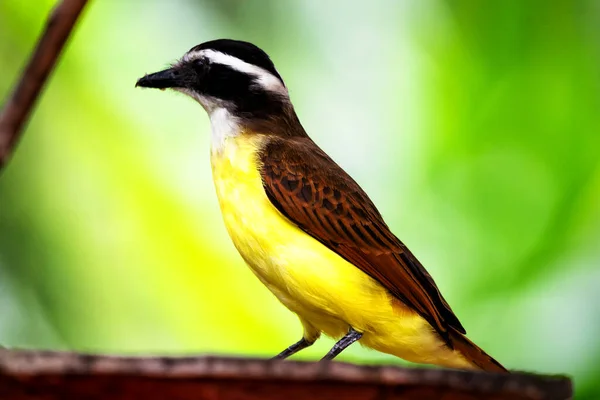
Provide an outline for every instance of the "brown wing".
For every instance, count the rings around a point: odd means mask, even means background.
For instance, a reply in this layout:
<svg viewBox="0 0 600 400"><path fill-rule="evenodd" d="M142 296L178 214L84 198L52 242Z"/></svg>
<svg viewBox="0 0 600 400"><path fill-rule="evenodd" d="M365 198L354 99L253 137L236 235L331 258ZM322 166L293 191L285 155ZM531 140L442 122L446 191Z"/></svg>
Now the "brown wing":
<svg viewBox="0 0 600 400"><path fill-rule="evenodd" d="M452 348L448 332L449 326L464 334L464 329L439 291L434 281L421 264L398 238L392 233L367 195L351 177L307 137L286 139L272 138L261 151L261 172L264 188L269 199L280 212L304 231L381 283L389 292L416 311L430 323Z"/></svg>

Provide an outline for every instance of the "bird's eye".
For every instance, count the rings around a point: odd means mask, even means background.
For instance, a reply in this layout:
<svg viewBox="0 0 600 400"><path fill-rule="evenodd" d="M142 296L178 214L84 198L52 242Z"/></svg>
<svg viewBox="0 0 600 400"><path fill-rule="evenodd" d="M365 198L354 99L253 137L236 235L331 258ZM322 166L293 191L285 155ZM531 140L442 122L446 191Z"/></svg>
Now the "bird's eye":
<svg viewBox="0 0 600 400"><path fill-rule="evenodd" d="M206 73L210 67L210 62L208 59L204 58L199 58L195 60L194 59L193 65L195 69L199 72Z"/></svg>
<svg viewBox="0 0 600 400"><path fill-rule="evenodd" d="M208 65L209 64L209 60L205 58L199 58L195 60L194 61L194 65L197 67L204 67Z"/></svg>

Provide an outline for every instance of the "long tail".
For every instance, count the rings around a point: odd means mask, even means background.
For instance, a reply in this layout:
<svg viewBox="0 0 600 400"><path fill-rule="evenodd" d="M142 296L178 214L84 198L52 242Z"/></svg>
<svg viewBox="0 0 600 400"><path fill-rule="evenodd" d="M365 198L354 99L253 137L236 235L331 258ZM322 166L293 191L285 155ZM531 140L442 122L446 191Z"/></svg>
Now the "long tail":
<svg viewBox="0 0 600 400"><path fill-rule="evenodd" d="M467 360L475 366L484 371L493 372L510 372L497 361L486 353L474 343L467 338L467 337L451 328L450 331L450 337L456 350L462 353Z"/></svg>

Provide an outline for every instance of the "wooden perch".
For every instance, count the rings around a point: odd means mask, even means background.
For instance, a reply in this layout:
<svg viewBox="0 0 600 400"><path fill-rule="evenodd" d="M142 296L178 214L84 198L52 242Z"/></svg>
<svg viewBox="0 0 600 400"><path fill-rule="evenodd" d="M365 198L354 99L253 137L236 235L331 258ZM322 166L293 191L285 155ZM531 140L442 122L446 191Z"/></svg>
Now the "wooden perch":
<svg viewBox="0 0 600 400"><path fill-rule="evenodd" d="M55 64L74 25L88 0L62 0L51 13L44 31L18 83L0 113L0 169L6 164L20 136L23 127L39 94Z"/></svg>
<svg viewBox="0 0 600 400"><path fill-rule="evenodd" d="M453 370L406 368L387 366L360 366L343 363L319 363L211 357L124 357L40 351L18 351L0 350L0 399L23 400L85 399L90 400L102 399L121 400L143 399L210 400L227 399L250 400L298 400L302 399L317 400L336 399L367 400L431 400L435 399L454 400L490 399L495 400L562 400L572 398L572 385L569 378L558 376L542 376L524 373L498 374Z"/></svg>

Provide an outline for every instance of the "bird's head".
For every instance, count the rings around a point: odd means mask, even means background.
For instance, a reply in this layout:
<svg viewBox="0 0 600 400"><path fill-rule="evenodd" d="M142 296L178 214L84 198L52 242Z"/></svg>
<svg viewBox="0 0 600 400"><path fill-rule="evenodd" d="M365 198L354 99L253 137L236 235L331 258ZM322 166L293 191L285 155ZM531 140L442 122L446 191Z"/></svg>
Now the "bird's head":
<svg viewBox="0 0 600 400"><path fill-rule="evenodd" d="M138 80L136 86L163 89L170 88L186 94L198 101L210 115L216 110L221 109L240 119L268 119L285 111L290 104L287 88L268 55L258 47L248 42L224 39L220 39L203 43L194 47L169 68L162 71L146 75Z"/></svg>

